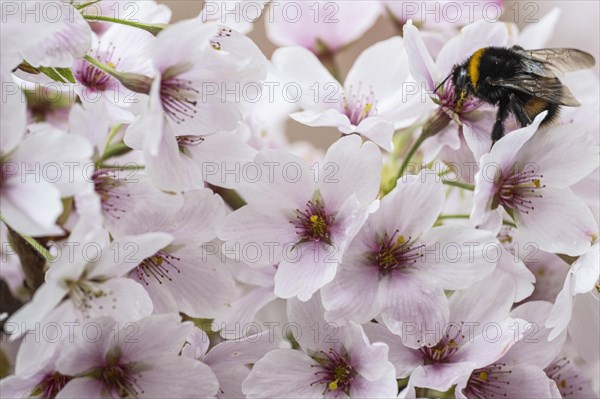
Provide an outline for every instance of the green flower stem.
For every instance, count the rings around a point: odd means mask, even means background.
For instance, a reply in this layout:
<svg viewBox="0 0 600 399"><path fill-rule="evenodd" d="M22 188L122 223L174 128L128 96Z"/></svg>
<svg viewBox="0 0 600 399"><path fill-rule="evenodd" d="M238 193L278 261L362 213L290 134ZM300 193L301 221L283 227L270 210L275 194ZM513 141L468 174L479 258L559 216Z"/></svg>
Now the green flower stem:
<svg viewBox="0 0 600 399"><path fill-rule="evenodd" d="M107 22L120 24L142 29L147 31L155 36L163 30L165 26L164 25L150 24L145 24L137 22L105 16L95 15L90 15L82 14L83 18L89 21L100 22Z"/></svg>
<svg viewBox="0 0 600 399"><path fill-rule="evenodd" d="M470 216L467 214L449 214L445 215L440 215L438 218L438 220L451 219L469 219Z"/></svg>
<svg viewBox="0 0 600 399"><path fill-rule="evenodd" d="M113 157L125 154L131 151L131 148L124 143L120 142L109 146L106 148L98 163L101 164L105 161Z"/></svg>
<svg viewBox="0 0 600 399"><path fill-rule="evenodd" d="M454 181L442 179L442 183L446 185L456 187L467 190L472 191L474 191L475 186L471 184Z"/></svg>
<svg viewBox="0 0 600 399"><path fill-rule="evenodd" d="M121 165L117 164L111 165L113 164L106 164L102 163L97 166L98 169L112 169L124 171L125 170L144 170L146 166L142 165L137 165L130 163L125 164Z"/></svg>
<svg viewBox="0 0 600 399"><path fill-rule="evenodd" d="M414 142L402 163L396 179L397 180L401 178L404 174L411 160L421 145L430 135L422 132L418 139Z"/></svg>

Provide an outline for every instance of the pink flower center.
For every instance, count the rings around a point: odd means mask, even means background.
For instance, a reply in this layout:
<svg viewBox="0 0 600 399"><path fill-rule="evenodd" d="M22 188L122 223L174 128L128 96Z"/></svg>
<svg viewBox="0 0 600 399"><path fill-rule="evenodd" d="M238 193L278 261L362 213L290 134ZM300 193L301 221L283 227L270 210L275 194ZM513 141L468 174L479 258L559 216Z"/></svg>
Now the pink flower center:
<svg viewBox="0 0 600 399"><path fill-rule="evenodd" d="M475 97L461 97L456 94L454 85L450 78L434 93L435 95L434 102L441 106L448 114L458 114L467 113L481 106L484 102Z"/></svg>
<svg viewBox="0 0 600 399"><path fill-rule="evenodd" d="M555 360L544 369L548 377L554 380L563 398L568 398L577 395L579 391L583 391L583 386L584 382L579 374L571 367L570 360L564 357Z"/></svg>
<svg viewBox="0 0 600 399"><path fill-rule="evenodd" d="M448 326L446 333L440 341L434 346L424 346L419 349L425 359L426 364L437 363L444 363L451 359L454 354L458 351L465 336L462 331L465 323L460 323L459 325L453 324Z"/></svg>
<svg viewBox="0 0 600 399"><path fill-rule="evenodd" d="M56 396L72 378L68 376L63 375L57 372L55 372L50 374L46 374L38 385L34 389L31 396L39 397L42 399L54 399Z"/></svg>
<svg viewBox="0 0 600 399"><path fill-rule="evenodd" d="M99 169L94 172L92 179L96 193L100 196L102 210L109 216L115 219L120 219L120 214L125 213L125 209L120 208L119 203L120 200L126 197L130 197L130 194L121 192L117 189L127 182L127 179L119 179L114 171L106 169Z"/></svg>
<svg viewBox="0 0 600 399"><path fill-rule="evenodd" d="M87 88L96 91L104 91L117 82L113 77L84 60L81 60L76 62L76 66L74 69L74 74L78 81ZM101 51L97 49L94 51L90 50L90 55L97 59L102 63L116 69L121 60L119 59L115 59L115 46L111 43L106 51Z"/></svg>
<svg viewBox="0 0 600 399"><path fill-rule="evenodd" d="M496 363L484 368L474 370L471 375L464 390L464 394L469 398L482 398L507 397L506 391L507 387L511 383L505 379L513 372L510 370L505 370L506 364L502 363Z"/></svg>
<svg viewBox="0 0 600 399"><path fill-rule="evenodd" d="M375 266L378 267L381 274L386 275L395 270L402 270L416 263L419 258L423 257L422 250L425 245L415 245L411 240L411 236L406 239L396 230L390 237L386 232L383 238L379 242L377 250L369 257L375 262Z"/></svg>
<svg viewBox="0 0 600 399"><path fill-rule="evenodd" d="M200 144L205 140L204 138L199 136L186 135L184 136L177 136L176 139L177 142L180 147L191 147L196 146Z"/></svg>
<svg viewBox="0 0 600 399"><path fill-rule="evenodd" d="M119 358L109 354L106 363L99 373L102 381L107 389L112 393L117 395L122 398L136 398L144 394L144 390L138 385L138 379L141 375L136 376L131 365L129 364L122 363Z"/></svg>
<svg viewBox="0 0 600 399"><path fill-rule="evenodd" d="M521 212L526 213L534 209L532 198L542 198L541 190L547 186L541 184L542 175L536 172L534 168L528 168L519 172L512 173L500 179L497 185L497 192L492 205L494 209L499 205Z"/></svg>
<svg viewBox="0 0 600 399"><path fill-rule="evenodd" d="M318 365L311 365L319 370L313 373L317 379L310 384L311 386L322 383L325 387L323 393L330 392L343 392L349 395L350 386L355 377L356 373L351 364L348 354L342 354L331 348L328 352L320 351L321 355L314 358Z"/></svg>
<svg viewBox="0 0 600 399"><path fill-rule="evenodd" d="M377 112L377 103L374 97L374 92L370 89L368 95L361 94L361 85L359 86L356 93L353 93L353 88L351 85L348 93L343 95L339 102L340 111L347 116L353 125L358 126L361 122L367 118L375 116Z"/></svg>
<svg viewBox="0 0 600 399"><path fill-rule="evenodd" d="M296 208L296 220L290 221L296 228L296 232L300 237L300 242L306 242L310 241L317 242L323 242L331 245L331 228L334 221L334 217L328 214L323 204L320 200L316 199L317 200L307 202L306 210L302 211Z"/></svg>
<svg viewBox="0 0 600 399"><path fill-rule="evenodd" d="M193 119L197 111L197 98L199 91L192 86L192 82L187 80L181 79L176 76L163 77L160 89L160 96L163 109L166 115L177 124L184 122L189 119ZM166 74L168 75L168 70Z"/></svg>
<svg viewBox="0 0 600 399"><path fill-rule="evenodd" d="M144 282L146 286L150 285L148 279L152 278L162 285L163 280L173 281L171 276L172 272L181 273L181 270L176 266L176 262L181 261L181 258L176 257L163 251L159 251L154 255L143 260L136 268L137 276L139 280Z"/></svg>

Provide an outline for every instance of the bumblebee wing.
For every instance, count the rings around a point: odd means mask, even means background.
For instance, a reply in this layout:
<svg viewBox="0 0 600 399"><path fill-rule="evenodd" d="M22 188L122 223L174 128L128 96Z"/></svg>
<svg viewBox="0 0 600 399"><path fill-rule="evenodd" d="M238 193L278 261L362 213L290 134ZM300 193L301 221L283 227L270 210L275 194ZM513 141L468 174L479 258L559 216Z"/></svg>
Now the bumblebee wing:
<svg viewBox="0 0 600 399"><path fill-rule="evenodd" d="M527 50L515 46L511 49L524 57L523 63L525 71L531 73L543 76L553 76L557 74L561 75L565 73L590 68L595 65L595 60L593 56L585 52L575 49L563 48L549 49Z"/></svg>
<svg viewBox="0 0 600 399"><path fill-rule="evenodd" d="M568 88L562 84L558 78L554 77L541 76L528 74L519 74L509 78L487 79L487 83L493 86L497 86L512 89L544 100L550 103L561 105L577 107L581 105L579 101L575 98Z"/></svg>

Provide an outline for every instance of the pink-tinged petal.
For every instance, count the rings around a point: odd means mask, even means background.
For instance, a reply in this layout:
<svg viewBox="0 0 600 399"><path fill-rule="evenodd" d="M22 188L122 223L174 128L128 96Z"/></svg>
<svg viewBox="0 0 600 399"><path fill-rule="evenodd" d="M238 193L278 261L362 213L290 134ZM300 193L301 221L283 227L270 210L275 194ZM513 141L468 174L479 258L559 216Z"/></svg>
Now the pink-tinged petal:
<svg viewBox="0 0 600 399"><path fill-rule="evenodd" d="M0 138L0 155L4 157L12 151L18 144L21 140L25 132L26 120L26 100L23 93L9 75L2 73L0 80L2 82L1 93L3 97L3 105L0 110L0 128L3 133ZM4 36L1 40L4 42ZM1 48L5 49L3 44Z"/></svg>
<svg viewBox="0 0 600 399"><path fill-rule="evenodd" d="M354 378L350 387L350 398L376 398L387 399L396 397L398 388L398 384L395 375L395 368L388 362L382 362L385 366L385 371L379 379L371 381L360 375Z"/></svg>
<svg viewBox="0 0 600 399"><path fill-rule="evenodd" d="M432 388L438 391L444 392L448 390L459 381L469 376L472 371L476 368L475 364L470 362L459 362L457 363L446 363L448 364L438 363L424 366L420 366L410 375L410 383L412 386Z"/></svg>
<svg viewBox="0 0 600 399"><path fill-rule="evenodd" d="M340 139L329 148L326 155L318 177L320 191L327 207L333 209L339 209L346 199L355 195L362 206L366 207L374 201L379 190L382 162L381 153L378 147L370 142L363 143L359 136L351 135Z"/></svg>
<svg viewBox="0 0 600 399"><path fill-rule="evenodd" d="M288 299L296 296L302 301L306 301L310 299L314 293L328 283L332 281L336 273L338 262L335 255L339 248L322 243L307 243L299 245L290 253L283 258L279 266L275 276L275 285L274 292L278 297Z"/></svg>
<svg viewBox="0 0 600 399"><path fill-rule="evenodd" d="M89 377L84 377L82 378L76 378L68 382L62 390L56 396L57 399L78 399L83 398L98 399L106 397L110 393L104 388L104 384L100 380Z"/></svg>
<svg viewBox="0 0 600 399"><path fill-rule="evenodd" d="M431 284L420 274L408 272L397 272L390 274L381 280L379 291L379 301L381 309L381 316L385 324L393 333L401 336L404 344L409 347L416 348L421 347L425 341L431 339L431 334L427 334L427 331L437 331L437 327L446 325L449 317L448 301L442 288Z"/></svg>
<svg viewBox="0 0 600 399"><path fill-rule="evenodd" d="M237 399L245 397L245 396L242 390L242 385L244 381L248 376L250 372L250 368L246 365L239 363L234 365L228 364L223 364L211 365L211 369L215 374L219 382L219 391L217 397L221 399Z"/></svg>
<svg viewBox="0 0 600 399"><path fill-rule="evenodd" d="M575 284L572 271L571 269L567 274L563 288L558 294L551 311L545 324L546 328L552 328L552 331L547 339L555 339L564 331L571 320L571 315L573 311L573 292Z"/></svg>
<svg viewBox="0 0 600 399"><path fill-rule="evenodd" d="M118 328L121 327L112 318L99 318L76 326L74 338L74 342L70 342L59 351L59 356L55 365L57 371L64 375L68 375L75 376L103 365L106 359L107 353L118 337Z"/></svg>
<svg viewBox="0 0 600 399"><path fill-rule="evenodd" d="M343 325L350 320L362 324L371 320L377 316L379 312L379 307L377 296L379 285L379 273L376 268L367 266L363 264L354 265L354 259L349 259L347 264L342 263L338 269L336 276L333 281L322 288L321 292L324 306L326 310L325 317L327 321L334 322L339 325Z"/></svg>
<svg viewBox="0 0 600 399"><path fill-rule="evenodd" d="M375 381L385 376L389 371L391 365L388 361L388 345L380 342L374 343L370 343L368 338L360 325L350 322L346 327L344 331L344 346L350 355L350 360L354 369L364 377L367 381Z"/></svg>
<svg viewBox="0 0 600 399"><path fill-rule="evenodd" d="M327 127L329 126L338 128L342 133L349 134L357 130L351 123L348 117L337 109L325 109L327 110L319 111L307 110L290 114L290 117L296 121L310 127Z"/></svg>
<svg viewBox="0 0 600 399"><path fill-rule="evenodd" d="M523 337L519 342L515 343L507 355L503 357L502 362L512 364L523 364L534 365L540 368L545 368L558 356L566 339L566 331L555 339L550 341L548 338L551 330L545 327L545 323L552 308L552 304L545 301L531 301L523 304L514 309L511 313L511 317L521 319L526 321L525 327L528 329L524 332Z"/></svg>
<svg viewBox="0 0 600 399"><path fill-rule="evenodd" d="M18 326L15 335L11 335L11 339L16 339L29 330L35 329L37 323L53 310L62 300L68 292L67 288L54 282L47 282L37 289L32 299L13 314L7 321L5 328L8 333L10 332L8 326L13 325Z"/></svg>
<svg viewBox="0 0 600 399"><path fill-rule="evenodd" d="M175 136L168 130L160 136L156 156L148 151L144 152L145 171L151 178L156 187L164 191L174 193L178 193L190 188L194 188L198 187L193 183L200 184L202 177L199 167L190 169L198 173L190 173L186 168L196 166L188 164L184 161L185 156L180 153L179 147ZM196 176L188 176L193 174Z"/></svg>
<svg viewBox="0 0 600 399"><path fill-rule="evenodd" d="M112 278L103 283L99 284L98 289L102 291L103 295L92 299L88 301L89 308L83 313L85 318L92 318L106 316L114 318L116 322L121 324L134 322L152 314L153 308L152 300L142 285L128 278Z"/></svg>
<svg viewBox="0 0 600 399"><path fill-rule="evenodd" d="M375 323L368 323L362 326L371 343L382 342L388 345L389 349L388 357L390 362L394 365L396 371L396 375L399 379L408 377L413 371L417 367L423 364L423 357L419 350L410 348L404 345L400 336L391 333L384 325Z"/></svg>
<svg viewBox="0 0 600 399"><path fill-rule="evenodd" d="M218 315L214 322L221 330L221 335L223 338L232 339L232 332L237 336L244 331L240 327L246 326L255 321L255 317L258 312L268 304L278 298L273 292L273 286L256 288L247 294L240 297L231 303L230 309Z"/></svg>
<svg viewBox="0 0 600 399"><path fill-rule="evenodd" d="M575 280L574 291L575 294L587 293L593 290L600 276L600 258L599 253L600 245L596 242L590 249L589 251L579 257L575 263L574 263L572 268Z"/></svg>
<svg viewBox="0 0 600 399"><path fill-rule="evenodd" d="M318 364L306 354L300 351L289 349L278 349L269 352L262 359L255 363L248 377L242 385L242 389L248 398L263 398L268 399L272 398L291 397L301 399L323 398L323 385L310 383L316 380L314 369ZM280 384L283 380L286 384Z"/></svg>
<svg viewBox="0 0 600 399"><path fill-rule="evenodd" d="M210 367L196 360L174 354L159 354L144 358L136 381L142 391L141 398L164 398L168 397L181 398L189 397L208 398L216 397L219 385L217 378Z"/></svg>
<svg viewBox="0 0 600 399"><path fill-rule="evenodd" d="M35 67L41 66L70 68L75 58L82 58L91 46L91 29L89 25L78 10L69 4L56 1L52 1L51 12L58 13L59 20L52 20L48 14L48 22L57 23L60 27L56 32L48 36L36 45L28 48L23 53L23 58Z"/></svg>
<svg viewBox="0 0 600 399"><path fill-rule="evenodd" d="M301 2L295 3L295 7L289 7L289 18L283 4L274 4L270 11L270 21L266 24L267 34L271 41L279 46L300 45L312 51L316 52L320 50L319 42L323 43L328 49L335 52L347 44L361 37L373 24L379 16L381 11L379 3L367 1L353 2L336 1L330 5L323 3L316 4Z"/></svg>
<svg viewBox="0 0 600 399"><path fill-rule="evenodd" d="M380 235L386 233L391 235L396 229L408 241L410 236L414 240L434 224L443 208L445 197L444 188L434 171L425 170L419 174L404 176L398 180L396 188L382 199L379 210L371 216L369 222Z"/></svg>
<svg viewBox="0 0 600 399"><path fill-rule="evenodd" d="M510 311L513 304L514 292L507 292L507 287L512 289L511 280L505 273L499 273L495 270L490 276L466 289L461 291L457 291L449 298L450 310L450 320L454 323L478 323L477 325L467 326L475 334L486 324L491 323L495 323L508 317ZM484 297L489 299L482 301Z"/></svg>
<svg viewBox="0 0 600 399"><path fill-rule="evenodd" d="M401 102L403 96L397 95L407 89L405 85L408 81L412 81L408 65L408 61L402 38L398 36L379 42L368 48L361 53L348 73L344 85L349 92L352 86L355 94L359 88L368 92L372 91L377 102L377 114L381 116L392 111L392 106L406 105ZM391 122L395 123L398 121L385 118ZM380 59L386 59L386 63L382 63Z"/></svg>
<svg viewBox="0 0 600 399"><path fill-rule="evenodd" d="M507 318L498 322L489 322L482 325L481 334L470 340L462 346L453 357L453 361L460 362L469 362L475 365L476 368L484 367L497 361L503 357L511 348L515 344L522 338L527 330L528 325L526 321L521 319Z"/></svg>
<svg viewBox="0 0 600 399"><path fill-rule="evenodd" d="M289 322L295 327L290 330L302 350L308 353L328 352L330 349L339 350L343 344L344 330L343 328L334 323L326 322L323 316L324 309L319 295L314 295L310 300L303 302L295 298L291 299L287 301L287 314Z"/></svg>
<svg viewBox="0 0 600 399"><path fill-rule="evenodd" d="M211 259L207 261L206 257L190 250L172 252L172 255L181 260L173 262L179 271L171 274L170 279L162 279L161 283L146 276L147 285L142 282L153 301L164 296L172 296L175 306L166 307L155 305L155 313L182 312L191 317L198 318L214 318L221 314L229 308L235 289L234 281L229 271L219 262Z"/></svg>
<svg viewBox="0 0 600 399"><path fill-rule="evenodd" d="M492 145L490 133L495 122L496 112L487 110L483 111L477 110L464 115L462 122L463 122L463 132L464 138L469 148L472 152L475 158L478 159L486 153L488 153Z"/></svg>
<svg viewBox="0 0 600 399"><path fill-rule="evenodd" d="M493 146L489 154L488 162L491 163L491 170L487 171L486 176L489 179L496 173L508 171L516 163L519 158L521 149L534 135L537 131L539 126L547 115L547 110L538 115L530 125L513 131L506 135ZM482 170L485 166L482 156L481 165ZM527 159L527 162L535 162L535 158L531 159Z"/></svg>
<svg viewBox="0 0 600 399"><path fill-rule="evenodd" d="M198 360L202 360L206 354L209 348L210 344L210 340L208 336L204 331L195 326L193 330L186 339L186 344L182 350L181 354L186 357Z"/></svg>
<svg viewBox="0 0 600 399"><path fill-rule="evenodd" d="M16 231L33 237L59 235L63 234L62 229L56 225L56 220L62 212L63 208L59 190L53 185L44 181L33 182L33 181L22 183L15 179L11 179L3 184L2 192L0 195L0 211L6 223Z"/></svg>
<svg viewBox="0 0 600 399"><path fill-rule="evenodd" d="M267 353L271 350L277 349L281 339L277 334L272 334L268 331L247 337L241 340L231 340L222 342L213 347L208 354L204 357L203 362L212 367L219 365L223 367L244 364L251 364L255 363Z"/></svg>
<svg viewBox="0 0 600 399"><path fill-rule="evenodd" d="M489 275L495 269L497 258L489 255L490 249L495 247L496 252L502 247L493 234L484 230L471 229L460 226L447 225L431 229L420 238L426 246L423 250L424 256L414 265L427 274L429 284L437 284L445 289L452 290L465 289Z"/></svg>
<svg viewBox="0 0 600 399"><path fill-rule="evenodd" d="M500 259L498 260L496 272L503 272L512 279L515 295L514 302L519 302L530 296L534 290L534 284L536 281L536 277L518 257L512 254L503 247L502 246Z"/></svg>
<svg viewBox="0 0 600 399"><path fill-rule="evenodd" d="M153 255L160 250L164 248L174 240L170 234L155 232L132 236L124 236L116 237L109 247L107 244L105 248L106 253L100 259L88 266L88 271L87 278L91 279L95 278L104 279L115 276L122 276L126 274L141 263L145 259Z"/></svg>
<svg viewBox="0 0 600 399"><path fill-rule="evenodd" d="M505 374L500 378L508 383L502 384L501 394L496 396L502 396L506 395L507 398L519 398L517 397L536 399L548 399L553 397L551 392L550 385L551 381L542 368L534 365L523 364L510 367L511 374ZM497 392L495 386L490 383L489 386L491 392Z"/></svg>
<svg viewBox="0 0 600 399"><path fill-rule="evenodd" d="M307 202L312 199L317 186L318 176L314 166L310 169L305 160L282 150L264 150L257 154L251 167L245 168L243 172L239 173L239 183L236 188L240 194L249 204L259 206L271 214L283 209L288 212L295 209L305 210ZM294 220L297 215L292 215Z"/></svg>
<svg viewBox="0 0 600 399"><path fill-rule="evenodd" d="M439 70L443 73L448 74L455 64L461 64L477 50L484 47L495 46L506 46L508 37L507 29L505 24L488 21L482 19L464 27L459 34L446 43L438 55L436 62Z"/></svg>
<svg viewBox="0 0 600 399"><path fill-rule="evenodd" d="M211 184L221 187L230 188L234 188L239 181L239 175L224 172L234 170L242 165L252 162L257 152L236 132L220 132L217 134L207 136L201 145L188 147L186 150L194 161L201 167L204 180Z"/></svg>
<svg viewBox="0 0 600 399"><path fill-rule="evenodd" d="M340 84L321 63L315 55L305 48L299 47L284 47L276 50L273 54L272 59L272 63L282 76L300 87L302 91L294 95L301 95L300 100L300 105L306 110L311 110L320 113L332 108L338 108L338 104L339 100L344 93L344 89Z"/></svg>
<svg viewBox="0 0 600 399"><path fill-rule="evenodd" d="M555 7L546 14L536 23L527 25L519 34L519 36L516 41L518 45L526 49L538 49L547 47L557 24L561 13L561 8Z"/></svg>
<svg viewBox="0 0 600 399"><path fill-rule="evenodd" d="M587 176L599 166L598 147L582 128L575 125L571 124L558 126L539 132L523 145L518 154L516 161L521 165L533 164L537 172L544 176L540 179L544 185L556 188L567 188Z"/></svg>
<svg viewBox="0 0 600 399"><path fill-rule="evenodd" d="M438 133L426 139L422 145L423 161L426 162L434 162L442 150L445 149L456 151L460 150L462 146L461 138L458 132L458 127L453 123L451 123Z"/></svg>
<svg viewBox="0 0 600 399"><path fill-rule="evenodd" d="M169 354L178 354L184 346L186 339L193 329L193 325L189 322L180 323L180 315L171 313L162 315L153 315L145 318L133 324L125 325L120 325L121 328L118 333L118 339L120 348L130 361L141 361L145 358L151 356Z"/></svg>
<svg viewBox="0 0 600 399"><path fill-rule="evenodd" d="M597 362L600 357L600 301L596 292L591 292L586 294L580 294L575 297L575 302L573 306L573 314L568 328L568 332L570 339L577 353L590 364Z"/></svg>
<svg viewBox="0 0 600 399"><path fill-rule="evenodd" d="M371 117L362 121L356 129L356 132L360 134L385 150L391 152L393 149L393 145L392 140L395 129L393 123L380 117Z"/></svg>
<svg viewBox="0 0 600 399"><path fill-rule="evenodd" d="M38 374L36 375L28 375L22 376L14 375L8 376L0 380L0 391L4 398L21 398L30 397L36 386L41 382L43 375Z"/></svg>
<svg viewBox="0 0 600 399"><path fill-rule="evenodd" d="M478 228L483 228L494 233L498 233L502 225L502 216L499 209L492 209L493 200L496 193L496 187L495 182L497 177L495 172L499 170L498 164L492 160L491 154L486 154L481 157L480 162L481 167L475 176L475 186L473 198L473 207L470 214L470 221Z"/></svg>
<svg viewBox="0 0 600 399"><path fill-rule="evenodd" d="M285 250L299 240L295 228L289 222L294 217L278 210L267 211L260 208L256 205L246 205L227 216L218 231L218 235L221 240L227 241L224 247L224 254L238 262L243 261L252 266L256 264L263 265L278 263L285 254Z"/></svg>
<svg viewBox="0 0 600 399"><path fill-rule="evenodd" d="M541 191L541 196L531 198L533 209L527 213L520 212L515 214L515 221L524 240L538 244L540 249L549 252L566 254L572 256L582 255L590 249L594 236L598 237L598 227L588 206L569 189L562 189L546 188Z"/></svg>
<svg viewBox="0 0 600 399"><path fill-rule="evenodd" d="M434 91L436 84L440 79L439 72L421 37L417 28L410 21L403 27L404 35L404 44L408 55L409 67L412 76L420 83L424 84L428 91Z"/></svg>
<svg viewBox="0 0 600 399"><path fill-rule="evenodd" d="M170 221L164 223L169 225L168 229L166 225L160 230L173 234L177 242L195 242L199 244L206 243L215 238L217 226L221 224L225 216L226 210L222 198L209 189L201 189L199 190L191 190L184 193L184 204L177 212ZM202 224L197 222L202 220Z"/></svg>

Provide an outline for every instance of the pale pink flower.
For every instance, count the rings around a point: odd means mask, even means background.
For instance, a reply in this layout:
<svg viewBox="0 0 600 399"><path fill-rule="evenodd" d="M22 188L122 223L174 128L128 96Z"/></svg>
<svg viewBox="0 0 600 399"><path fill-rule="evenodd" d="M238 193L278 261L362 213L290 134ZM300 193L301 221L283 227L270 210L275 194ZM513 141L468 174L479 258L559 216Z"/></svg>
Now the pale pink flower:
<svg viewBox="0 0 600 399"><path fill-rule="evenodd" d="M378 2L361 0L350 1L308 2L286 0L282 2L273 2L269 10L269 17L266 29L269 39L278 46L286 46L299 45L317 54L321 52L335 52L359 38L375 23L381 12L381 8Z"/></svg>
<svg viewBox="0 0 600 399"><path fill-rule="evenodd" d="M108 318L98 318L93 321L100 326L100 341L94 342L80 335L75 337L75 342L69 345L61 352L55 367L61 374L75 377L67 383L56 398L69 398L134 397L138 398L175 397L215 397L218 389L218 380L207 365L179 354L194 326L191 322L180 323L180 316L175 314L166 314L146 317L135 324L135 335L130 326L115 325L115 320Z"/></svg>
<svg viewBox="0 0 600 399"><path fill-rule="evenodd" d="M436 325L426 337L427 341L417 350L404 345L405 339L393 334L381 324L370 323L364 327L370 340L387 343L390 349L390 359L396 368L397 378L410 377L408 391L414 387L425 387L444 392L471 374L474 370L494 363L500 359L520 340L527 329L525 320L509 315L513 297L504 295L504 284L509 283L508 276L493 276L475 284L465 290L455 292L450 298L450 312L449 323Z"/></svg>
<svg viewBox="0 0 600 399"><path fill-rule="evenodd" d="M476 176L474 199L471 220L476 226L481 226L495 232L499 231L502 220L501 210L508 212L516 223L522 240L537 243L542 250L577 256L587 251L598 234L598 227L588 206L568 188L598 167L598 147L583 135L576 125L562 125L538 132L538 126L546 116L545 112L537 116L532 124L511 133L498 142L489 153L481 157L479 171Z"/></svg>
<svg viewBox="0 0 600 399"><path fill-rule="evenodd" d="M309 126L335 126L344 134L358 133L389 151L393 150L392 139L395 130L412 125L422 114L423 105L421 95L414 95L418 85L410 76L407 56L402 38L396 37L378 43L367 49L359 56L342 85L335 79L312 53L301 47L293 47L278 49L273 56L273 62L283 76L296 83L301 89L300 104L304 111L291 114L292 119Z"/></svg>
<svg viewBox="0 0 600 399"><path fill-rule="evenodd" d="M496 259L485 257L486 248L500 245L489 232L454 225L433 227L442 209L445 199L443 186L434 174L425 171L418 175L405 177L399 180L396 188L382 199L379 209L368 217L367 221L348 247L335 279L321 290L327 320L341 325L351 320L362 325L380 315L384 323L393 333L403 336L406 345L419 348L427 332L439 324L447 324L449 315L448 301L443 290L454 290L466 288L490 274L496 266ZM404 336L406 326L418 326L419 332Z"/></svg>
<svg viewBox="0 0 600 399"><path fill-rule="evenodd" d="M239 339L224 341L216 345L209 350L210 340L207 334L199 328L195 328L188 337L187 342L182 351L182 356L196 359L209 366L216 376L219 382L219 391L216 397L223 398L243 398L242 384L250 372L249 364L254 364L268 352L277 348L281 338L269 331Z"/></svg>
<svg viewBox="0 0 600 399"><path fill-rule="evenodd" d="M249 204L227 216L219 231L219 238L227 242L228 252L238 259L258 265L278 264L275 280L275 294L283 298L297 297L306 301L319 289L334 278L338 264L351 239L357 232L367 216L368 208L375 199L379 189L381 162L381 155L377 146L368 142L363 144L359 136L349 136L340 139L330 147L323 161L310 167L304 160L280 150L266 150L259 153L254 161L260 172L257 180L250 176L239 184L238 191ZM248 247L258 248L252 254L245 256Z"/></svg>
<svg viewBox="0 0 600 399"><path fill-rule="evenodd" d="M220 261L219 256L210 256L210 249L217 245L211 241L216 237L216 227L221 224L225 214L225 208L221 198L208 189L187 191L183 196L184 202L182 208L174 209L164 207L139 207L128 220L128 225L123 230L127 235L157 232L168 233L173 239L140 260L135 267L127 270L128 276L146 289L154 305L154 313L182 312L192 317L213 318L228 308L234 292L234 282L229 272Z"/></svg>
<svg viewBox="0 0 600 399"><path fill-rule="evenodd" d="M151 314L154 306L144 288L136 282L124 276L145 258L151 256L171 240L171 236L164 233L150 233L145 235L124 237L111 243L106 231L80 223L61 249L61 256L46 274L45 282L35 293L32 299L10 317L9 321L19 326L13 339L36 327L36 323L45 322L82 322L98 316L109 316L120 322L132 322Z"/></svg>
<svg viewBox="0 0 600 399"><path fill-rule="evenodd" d="M287 349L278 349L268 352L262 359L255 363L248 377L244 382L242 388L248 398L296 397L301 398L335 398L339 397L370 398L386 398L395 397L397 393L397 386L394 367L388 360L388 345L378 342L372 343L365 334L362 327L352 322L343 328L325 322L322 316L323 310L319 297L315 295L309 302L301 302L295 299L288 300L288 316L298 327L295 337L299 344L301 350ZM286 383L280 384L283 379Z"/></svg>
<svg viewBox="0 0 600 399"><path fill-rule="evenodd" d="M86 139L66 133L47 124L30 125L26 128L25 111L25 100L20 91L10 94L5 92L13 80L5 81L2 76L2 94L7 98L2 107L2 138L0 142L0 211L6 223L19 232L33 236L58 235L62 234L62 229L56 225L56 220L63 210L61 198L75 195L91 185L87 167L92 154L92 148Z"/></svg>

